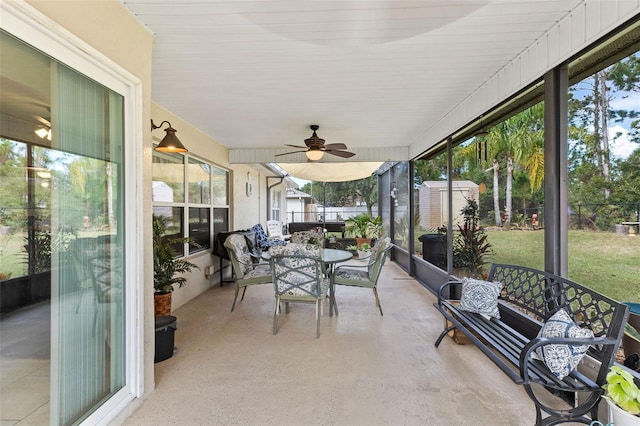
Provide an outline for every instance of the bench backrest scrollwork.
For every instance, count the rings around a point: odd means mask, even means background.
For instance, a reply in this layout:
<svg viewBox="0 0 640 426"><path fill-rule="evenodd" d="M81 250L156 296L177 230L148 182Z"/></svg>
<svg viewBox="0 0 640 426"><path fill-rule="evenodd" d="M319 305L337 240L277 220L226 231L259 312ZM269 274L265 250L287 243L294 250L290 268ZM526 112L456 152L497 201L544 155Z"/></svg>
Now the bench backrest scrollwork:
<svg viewBox="0 0 640 426"><path fill-rule="evenodd" d="M541 322L543 322L562 308L570 315L579 326L591 329L596 337L608 337L619 342L622 337L628 312L627 306L591 289L559 276L530 268L519 266L499 264L493 264L487 280L492 281L498 281L503 283L503 289L500 298L501 300ZM590 346L589 354L600 361L607 363L605 373L614 357L613 351L618 348L610 345L599 347Z"/></svg>

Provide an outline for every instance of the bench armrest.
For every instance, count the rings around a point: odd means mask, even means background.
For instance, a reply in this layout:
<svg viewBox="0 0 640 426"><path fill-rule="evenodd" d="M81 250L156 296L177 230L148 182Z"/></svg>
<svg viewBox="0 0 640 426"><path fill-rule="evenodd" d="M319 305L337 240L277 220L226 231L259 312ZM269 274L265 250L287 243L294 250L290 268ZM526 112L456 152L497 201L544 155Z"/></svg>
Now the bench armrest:
<svg viewBox="0 0 640 426"><path fill-rule="evenodd" d="M462 282L457 280L449 280L440 286L440 288L438 292L438 305L441 306L443 300L448 300L448 299L445 295L445 290L449 287L453 286L454 285L462 285Z"/></svg>
<svg viewBox="0 0 640 426"><path fill-rule="evenodd" d="M601 345L605 346L610 345L616 345L617 343L616 339L607 337L587 338L544 338L538 337L528 342L524 347L520 355L519 366L521 378L527 383L529 380L529 363L530 359L536 359L532 357L532 355L536 349L549 345L556 345L560 344L573 345L592 345L590 346Z"/></svg>

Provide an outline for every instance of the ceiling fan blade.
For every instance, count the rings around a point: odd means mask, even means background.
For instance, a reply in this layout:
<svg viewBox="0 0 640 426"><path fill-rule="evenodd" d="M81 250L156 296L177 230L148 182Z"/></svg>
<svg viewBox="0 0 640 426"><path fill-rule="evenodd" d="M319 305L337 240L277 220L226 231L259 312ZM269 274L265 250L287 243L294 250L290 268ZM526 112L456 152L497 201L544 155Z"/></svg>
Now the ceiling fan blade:
<svg viewBox="0 0 640 426"><path fill-rule="evenodd" d="M325 152L329 154L338 156L344 158L349 158L355 155L355 153L350 152L346 151L336 150L325 150Z"/></svg>
<svg viewBox="0 0 640 426"><path fill-rule="evenodd" d="M295 151L279 154L275 154L274 157L276 157L286 155L297 153L303 153L308 152L305 150L303 151Z"/></svg>
<svg viewBox="0 0 640 426"><path fill-rule="evenodd" d="M333 143L329 144L325 144L324 146L326 150L346 150L347 148L347 146L343 143Z"/></svg>
<svg viewBox="0 0 640 426"><path fill-rule="evenodd" d="M307 149L307 146L301 146L289 144L285 144L285 146L293 147L294 148Z"/></svg>

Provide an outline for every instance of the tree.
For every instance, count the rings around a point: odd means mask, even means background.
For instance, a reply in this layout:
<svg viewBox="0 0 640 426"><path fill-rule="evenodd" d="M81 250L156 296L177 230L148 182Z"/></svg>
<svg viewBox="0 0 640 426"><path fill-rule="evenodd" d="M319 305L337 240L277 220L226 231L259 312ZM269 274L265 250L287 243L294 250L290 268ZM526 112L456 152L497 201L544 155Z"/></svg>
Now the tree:
<svg viewBox="0 0 640 426"><path fill-rule="evenodd" d="M499 172L503 164L506 171L505 196L505 211L506 219L504 225L508 228L511 222L513 191L513 178L515 170L521 168L527 172L532 192L542 187L542 179L544 175L544 142L543 121L544 109L543 104L539 103L503 121L490 129L487 136L489 155L492 159L493 167L493 189L495 220L497 226L501 225L499 199Z"/></svg>
<svg viewBox="0 0 640 426"><path fill-rule="evenodd" d="M615 183L616 190L616 201L621 203L640 202L640 147L633 152L629 156L627 159L620 161L619 166L620 173L618 178Z"/></svg>
<svg viewBox="0 0 640 426"><path fill-rule="evenodd" d="M15 142L2 138L0 141L0 178L3 183L0 187L0 225L18 226L25 225L26 201L24 194L26 191L25 183L26 157L26 144Z"/></svg>
<svg viewBox="0 0 640 426"><path fill-rule="evenodd" d="M377 201L377 176L370 176L366 178L352 181L340 182L311 182L304 185L301 189L304 192L308 193L324 204L338 207L353 206L360 202L366 205L368 213L372 215L373 206Z"/></svg>
<svg viewBox="0 0 640 426"><path fill-rule="evenodd" d="M570 102L570 121L585 130L586 135L579 141L584 144L583 162L592 162L595 166L599 177L594 181L602 192L604 201L609 198L613 189L612 180L612 173L611 144L609 138L609 121L619 122L639 117L638 111L632 110L614 110L611 105L615 93L614 89L621 91L640 92L640 58L636 55L632 55L596 73L572 88L572 98ZM630 135L632 140L639 141L640 120L633 120L630 127Z"/></svg>

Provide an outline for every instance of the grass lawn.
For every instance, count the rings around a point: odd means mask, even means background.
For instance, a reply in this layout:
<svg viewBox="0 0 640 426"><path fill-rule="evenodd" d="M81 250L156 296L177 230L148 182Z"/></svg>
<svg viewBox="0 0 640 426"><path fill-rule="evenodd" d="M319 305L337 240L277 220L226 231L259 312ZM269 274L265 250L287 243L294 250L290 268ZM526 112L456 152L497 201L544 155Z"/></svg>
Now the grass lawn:
<svg viewBox="0 0 640 426"><path fill-rule="evenodd" d="M569 231L568 254L568 274L570 279L591 288L616 300L640 302L640 236L632 237L613 233L584 231ZM544 270L544 231L487 231L488 240L492 246L493 253L487 258L489 263L503 263L527 266Z"/></svg>

